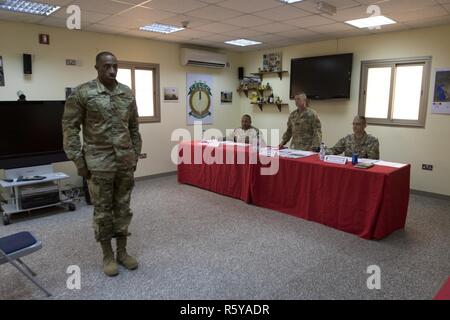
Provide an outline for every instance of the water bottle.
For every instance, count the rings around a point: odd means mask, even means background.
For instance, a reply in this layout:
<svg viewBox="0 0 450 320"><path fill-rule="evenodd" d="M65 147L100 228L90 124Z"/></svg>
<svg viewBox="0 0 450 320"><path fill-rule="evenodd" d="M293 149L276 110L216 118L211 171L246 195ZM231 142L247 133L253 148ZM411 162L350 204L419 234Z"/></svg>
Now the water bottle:
<svg viewBox="0 0 450 320"><path fill-rule="evenodd" d="M320 158L321 162L322 161L324 160L326 155L326 150L325 145L322 141L321 143L320 148L320 154L319 152Z"/></svg>

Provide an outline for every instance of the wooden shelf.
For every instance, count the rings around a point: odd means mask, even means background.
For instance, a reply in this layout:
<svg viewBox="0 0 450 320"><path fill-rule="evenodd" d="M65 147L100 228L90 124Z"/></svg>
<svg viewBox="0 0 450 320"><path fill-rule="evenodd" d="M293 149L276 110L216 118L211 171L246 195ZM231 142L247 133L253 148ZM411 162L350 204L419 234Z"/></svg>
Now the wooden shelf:
<svg viewBox="0 0 450 320"><path fill-rule="evenodd" d="M260 77L260 78L262 82L264 75L277 74L278 74L279 77L281 81L282 79L283 74L288 73L288 71L263 71L256 73L252 73L252 75L256 75Z"/></svg>
<svg viewBox="0 0 450 320"><path fill-rule="evenodd" d="M258 105L258 106L262 112L263 110L263 106L266 105L273 105L277 106L277 107L280 113L281 111L282 106L288 106L288 104L286 103L278 103L280 104L274 103L259 103L251 102L252 105Z"/></svg>
<svg viewBox="0 0 450 320"><path fill-rule="evenodd" d="M272 90L271 86L270 88L261 89L257 88L242 89L238 89L237 92L240 93L244 92L247 98L248 98L248 93L251 91L256 91L260 93L260 96L262 96L264 91L272 91Z"/></svg>

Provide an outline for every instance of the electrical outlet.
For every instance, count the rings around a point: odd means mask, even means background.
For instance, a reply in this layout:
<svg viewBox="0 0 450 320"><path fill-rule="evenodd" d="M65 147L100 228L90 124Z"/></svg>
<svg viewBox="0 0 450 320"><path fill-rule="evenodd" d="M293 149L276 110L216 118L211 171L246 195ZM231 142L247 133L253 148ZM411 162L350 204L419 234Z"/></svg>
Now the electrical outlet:
<svg viewBox="0 0 450 320"><path fill-rule="evenodd" d="M147 158L147 154L145 153L141 154L140 154L139 158L142 159L146 159Z"/></svg>
<svg viewBox="0 0 450 320"><path fill-rule="evenodd" d="M77 60L71 59L66 59L66 65L69 66L76 66L77 64Z"/></svg>
<svg viewBox="0 0 450 320"><path fill-rule="evenodd" d="M429 164L422 164L422 170L433 171L433 165Z"/></svg>

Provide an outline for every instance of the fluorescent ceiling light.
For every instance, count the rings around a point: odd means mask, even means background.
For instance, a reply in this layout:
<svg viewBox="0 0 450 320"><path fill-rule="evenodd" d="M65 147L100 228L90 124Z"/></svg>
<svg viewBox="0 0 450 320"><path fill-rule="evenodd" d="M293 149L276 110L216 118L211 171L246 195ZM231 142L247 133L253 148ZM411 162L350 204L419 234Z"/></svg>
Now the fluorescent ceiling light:
<svg viewBox="0 0 450 320"><path fill-rule="evenodd" d="M262 43L260 42L244 39L238 39L236 40L227 41L224 43L238 46L242 46L242 47L246 46L257 45Z"/></svg>
<svg viewBox="0 0 450 320"><path fill-rule="evenodd" d="M163 34L167 34L183 30L186 28L169 25L159 24L155 23L155 24L148 25L141 27L140 26L140 30L144 31L161 33Z"/></svg>
<svg viewBox="0 0 450 320"><path fill-rule="evenodd" d="M35 2L19 0L7 0L5 1L0 1L0 10L23 13L31 14L36 15L42 15L49 16L60 8L60 6L50 4Z"/></svg>
<svg viewBox="0 0 450 320"><path fill-rule="evenodd" d="M278 0L281 2L289 4L299 2L304 0Z"/></svg>
<svg viewBox="0 0 450 320"><path fill-rule="evenodd" d="M373 17L372 17L347 21L346 22L346 23L354 26L360 28L367 28L380 26L385 25L394 24L397 22L393 20L384 16L375 16Z"/></svg>

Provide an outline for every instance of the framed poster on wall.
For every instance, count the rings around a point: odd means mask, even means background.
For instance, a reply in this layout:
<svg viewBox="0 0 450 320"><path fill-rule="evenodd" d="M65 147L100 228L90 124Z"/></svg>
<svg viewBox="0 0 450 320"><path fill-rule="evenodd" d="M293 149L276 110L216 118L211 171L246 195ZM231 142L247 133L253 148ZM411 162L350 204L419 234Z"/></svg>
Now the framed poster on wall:
<svg viewBox="0 0 450 320"><path fill-rule="evenodd" d="M437 114L450 114L450 68L440 68L435 70L434 75L433 95L432 108L432 113Z"/></svg>
<svg viewBox="0 0 450 320"><path fill-rule="evenodd" d="M187 73L187 102L186 100L187 125L194 125L194 122L200 121L204 124L213 124L214 108L213 99L212 95L213 89L213 79L211 75L194 73Z"/></svg>

